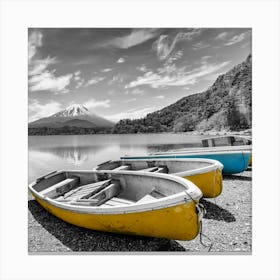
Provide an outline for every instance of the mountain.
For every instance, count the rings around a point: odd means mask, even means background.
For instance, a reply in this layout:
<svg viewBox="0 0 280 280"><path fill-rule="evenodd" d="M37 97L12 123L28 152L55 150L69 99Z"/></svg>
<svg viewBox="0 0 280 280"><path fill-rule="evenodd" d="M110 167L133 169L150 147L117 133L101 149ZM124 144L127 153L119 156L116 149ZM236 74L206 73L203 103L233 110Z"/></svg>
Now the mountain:
<svg viewBox="0 0 280 280"><path fill-rule="evenodd" d="M246 60L234 67L223 75L218 76L215 82L206 90L200 93L189 95L162 109L149 114L144 118L132 120L128 119L121 120L115 125L111 122L99 116L90 113L86 107L79 105L73 105L49 117L40 119L29 124L29 134L34 135L63 134L82 134L105 133L138 133L161 132L175 132L219 130L242 130L251 128L252 124L252 56L249 55Z"/></svg>
<svg viewBox="0 0 280 280"><path fill-rule="evenodd" d="M125 133L168 132L181 132L197 130L197 131L222 130L241 130L251 128L252 124L251 120L252 112L252 57L250 54L244 62L240 63L224 74L219 76L211 87L209 87L206 91L187 96L168 106L158 111L149 114L145 117L141 119L131 120L129 119L121 120L114 126L113 133Z"/></svg>
<svg viewBox="0 0 280 280"><path fill-rule="evenodd" d="M28 124L29 128L40 128L44 127L49 128L61 128L66 126L70 127L89 128L112 128L114 125L114 123L94 114L90 113L86 107L78 104L74 104L59 112L48 117L37 120Z"/></svg>

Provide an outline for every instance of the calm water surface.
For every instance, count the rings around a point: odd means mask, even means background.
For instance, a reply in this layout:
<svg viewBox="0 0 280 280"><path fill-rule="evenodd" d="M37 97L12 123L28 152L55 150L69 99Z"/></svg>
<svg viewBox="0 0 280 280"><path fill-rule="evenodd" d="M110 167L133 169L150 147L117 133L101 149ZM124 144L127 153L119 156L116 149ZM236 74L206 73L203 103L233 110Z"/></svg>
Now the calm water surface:
<svg viewBox="0 0 280 280"><path fill-rule="evenodd" d="M163 134L123 134L119 135L115 134L111 135L89 135L29 136L29 183L39 177L55 170L68 169L91 169L96 165L112 159L118 159L124 155L143 155L153 152L186 147L196 147L201 145L201 139L206 136L183 134L161 133Z"/></svg>

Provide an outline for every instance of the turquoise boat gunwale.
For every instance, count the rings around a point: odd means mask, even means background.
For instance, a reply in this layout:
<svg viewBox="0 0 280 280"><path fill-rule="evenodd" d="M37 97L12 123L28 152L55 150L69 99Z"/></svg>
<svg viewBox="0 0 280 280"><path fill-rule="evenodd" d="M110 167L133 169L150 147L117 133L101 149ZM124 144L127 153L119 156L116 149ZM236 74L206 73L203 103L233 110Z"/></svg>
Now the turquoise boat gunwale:
<svg viewBox="0 0 280 280"><path fill-rule="evenodd" d="M239 173L245 171L248 167L251 155L250 149L240 149L242 150L237 149L233 150L229 149L228 151L225 149L215 149L211 148L206 150L203 149L191 151L190 150L181 150L158 153L142 156L124 156L120 158L124 160L131 159L138 159L136 160L145 159L166 159L177 158L175 159L184 158L206 158L216 160L220 162L224 167L222 171L223 175L227 175Z"/></svg>

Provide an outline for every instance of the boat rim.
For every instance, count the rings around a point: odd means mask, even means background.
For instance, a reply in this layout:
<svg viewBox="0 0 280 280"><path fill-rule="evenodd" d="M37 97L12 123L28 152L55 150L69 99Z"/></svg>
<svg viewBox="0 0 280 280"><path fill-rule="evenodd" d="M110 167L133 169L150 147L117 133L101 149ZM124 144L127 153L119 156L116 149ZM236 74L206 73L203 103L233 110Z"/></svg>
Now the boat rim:
<svg viewBox="0 0 280 280"><path fill-rule="evenodd" d="M145 176L150 177L155 177L169 180L174 181L182 185L185 189L178 193L149 202L137 203L137 202L123 206L115 206L105 207L95 206L73 205L65 203L46 197L42 195L33 188L34 185L36 185L36 181L31 183L28 187L32 194L37 198L51 205L61 209L84 214L103 214L110 215L119 214L138 213L145 212L162 209L191 202L197 203L202 196L202 192L200 190L195 184L188 180L180 177L169 174L158 173L123 171L108 171L76 170L60 170L53 174L54 175L65 172L77 172L81 173L94 172L103 174L105 173L127 175Z"/></svg>
<svg viewBox="0 0 280 280"><path fill-rule="evenodd" d="M245 150L235 151L237 150L231 151L222 151L224 150L218 151L207 151L197 150L193 151L187 150L182 150L163 152L159 152L147 155L148 156L129 156L129 155L121 157L121 159L125 159L125 160L130 158L133 159L138 159L153 158L158 157L158 158L162 157L163 158L167 156L174 155L197 155L222 154L220 155L229 154L250 154L253 152L248 149L249 150Z"/></svg>
<svg viewBox="0 0 280 280"><path fill-rule="evenodd" d="M206 137L201 139L202 140L208 140L222 138L232 137L243 138L247 140L251 140L252 138L252 136L248 135L242 135L234 134L231 134L227 135L218 135Z"/></svg>
<svg viewBox="0 0 280 280"><path fill-rule="evenodd" d="M207 166L184 171L180 172L172 173L167 173L171 175L182 176L186 176L199 175L203 173L210 172L218 169L221 170L224 168L223 164L216 160L211 159L197 158L171 158L166 160L171 161L177 162L175 161L182 162L197 162L208 163L212 165ZM137 160L131 158L129 159L123 159L118 161L130 161L132 162ZM137 159L140 161L153 161L153 159L146 159L142 158L144 159ZM110 161L113 162L115 161Z"/></svg>

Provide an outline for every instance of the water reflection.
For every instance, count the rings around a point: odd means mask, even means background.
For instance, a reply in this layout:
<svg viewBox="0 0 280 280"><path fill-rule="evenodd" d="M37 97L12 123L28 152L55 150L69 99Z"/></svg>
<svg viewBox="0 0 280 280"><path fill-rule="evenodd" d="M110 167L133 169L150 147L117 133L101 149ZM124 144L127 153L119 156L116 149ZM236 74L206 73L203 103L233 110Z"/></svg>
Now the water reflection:
<svg viewBox="0 0 280 280"><path fill-rule="evenodd" d="M118 159L122 156L127 155L142 155L154 152L180 148L198 146L200 141L195 138L191 138L191 141L186 141L185 136L171 135L112 135L68 136L47 136L39 137L37 136L29 137L29 183L38 177L55 170L72 169L91 169L96 165L112 159Z"/></svg>
<svg viewBox="0 0 280 280"><path fill-rule="evenodd" d="M92 169L95 165L112 158L119 153L119 147L115 145L116 146L104 146L97 148L96 146L88 147L57 147L42 149L40 151L36 150L29 150L29 180L32 181L38 177L43 175L54 170L71 169Z"/></svg>
<svg viewBox="0 0 280 280"><path fill-rule="evenodd" d="M187 148L199 147L203 146L199 143L185 143L183 144L172 144L148 145L148 149L149 153L158 152L163 152L165 151L178 149Z"/></svg>
<svg viewBox="0 0 280 280"><path fill-rule="evenodd" d="M72 149L63 148L61 149L54 149L52 152L62 158L66 160L66 162L67 162L76 166L80 165L85 162L88 158L88 153L85 151L82 150L90 150L88 149L84 149L75 147Z"/></svg>

